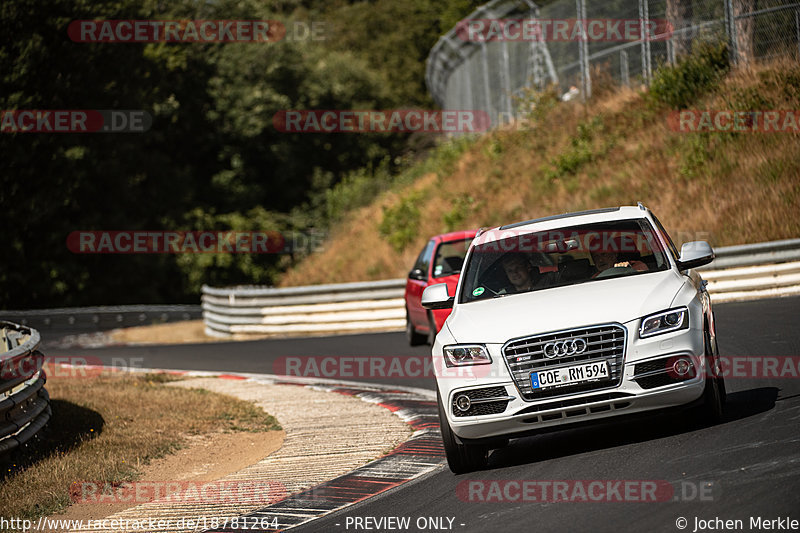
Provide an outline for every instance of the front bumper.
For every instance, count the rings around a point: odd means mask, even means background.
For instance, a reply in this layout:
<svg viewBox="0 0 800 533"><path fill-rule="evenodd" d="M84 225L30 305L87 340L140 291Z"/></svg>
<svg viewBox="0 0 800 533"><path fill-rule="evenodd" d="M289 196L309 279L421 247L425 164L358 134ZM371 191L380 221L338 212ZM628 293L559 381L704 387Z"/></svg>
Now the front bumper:
<svg viewBox="0 0 800 533"><path fill-rule="evenodd" d="M634 334L627 337L621 382L616 386L604 386L600 383L594 390L573 394L567 394L531 401L524 400L506 365L500 345L486 345L492 357L492 364L462 369L437 377L437 385L445 406L450 427L459 438L472 439L511 438L568 425L588 423L608 418L686 405L697 401L703 394L707 372L705 366L703 328L692 328L687 330L641 340ZM691 361L695 370L689 378L682 380L664 380L664 384L648 382L639 378L647 367L683 357ZM504 397L505 408L480 411L487 414L472 416L455 415L454 399L461 394L480 395L486 388L491 388L491 397ZM628 331L636 331L633 324L624 324Z"/></svg>

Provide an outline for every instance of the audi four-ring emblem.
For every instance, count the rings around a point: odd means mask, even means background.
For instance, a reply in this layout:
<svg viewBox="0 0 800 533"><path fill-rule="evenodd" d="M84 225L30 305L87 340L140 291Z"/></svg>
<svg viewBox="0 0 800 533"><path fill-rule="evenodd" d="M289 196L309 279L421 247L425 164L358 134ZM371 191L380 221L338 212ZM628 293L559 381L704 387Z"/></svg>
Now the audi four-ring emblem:
<svg viewBox="0 0 800 533"><path fill-rule="evenodd" d="M587 350L588 344L584 338L575 338L561 341L547 343L544 347L543 352L545 357L550 358L560 357L570 355L574 355L582 353Z"/></svg>

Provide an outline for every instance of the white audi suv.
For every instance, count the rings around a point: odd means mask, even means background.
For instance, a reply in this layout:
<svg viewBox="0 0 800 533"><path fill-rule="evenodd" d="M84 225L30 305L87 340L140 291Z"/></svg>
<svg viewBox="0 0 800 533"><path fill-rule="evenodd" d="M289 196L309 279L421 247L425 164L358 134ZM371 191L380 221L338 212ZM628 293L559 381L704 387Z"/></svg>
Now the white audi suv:
<svg viewBox="0 0 800 533"><path fill-rule="evenodd" d="M726 390L719 371L712 305L703 280L695 269L714 260L712 248L705 241L685 242L679 252L654 214L640 204L634 207L619 207L553 216L478 232L470 247L455 294L449 294L446 284L428 286L421 299L427 309L453 308L431 350L437 377L441 431L450 470L461 473L485 467L489 450L507 444L509 439L574 424L595 422L612 417L678 406L690 406L703 421L714 422L721 418Z"/></svg>

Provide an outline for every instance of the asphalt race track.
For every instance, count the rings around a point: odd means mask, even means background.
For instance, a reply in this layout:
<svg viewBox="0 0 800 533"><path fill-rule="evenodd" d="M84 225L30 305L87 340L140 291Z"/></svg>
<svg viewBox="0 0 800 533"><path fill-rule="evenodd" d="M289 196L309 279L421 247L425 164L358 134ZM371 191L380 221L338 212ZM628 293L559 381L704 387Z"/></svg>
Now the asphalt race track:
<svg viewBox="0 0 800 533"><path fill-rule="evenodd" d="M727 378L728 404L724 422L708 429L695 426L678 413L590 428L568 430L514 441L508 448L492 452L488 470L457 476L445 469L301 527L295 531L610 531L695 531L695 520L711 520L699 523L698 531L766 531L762 520L774 520L771 530L800 530L800 376L782 378L766 377ZM46 356L83 356L109 364L176 369L271 373L286 367L286 357L321 361L324 356L423 358L430 352L428 347L409 348L402 333L173 346L117 347L89 350L47 348ZM800 297L715 305L720 350L723 356L800 356ZM654 481L661 487L668 483L674 490L669 498L659 497L659 501L570 502L533 502L541 492L534 492L529 501L520 501L522 482L578 481ZM433 377L376 378L379 382L433 389ZM376 522L383 517L410 518L408 528L395 521ZM761 529L751 527L751 520L762 519ZM505 486L507 494L490 490ZM494 501L475 501L492 496Z"/></svg>

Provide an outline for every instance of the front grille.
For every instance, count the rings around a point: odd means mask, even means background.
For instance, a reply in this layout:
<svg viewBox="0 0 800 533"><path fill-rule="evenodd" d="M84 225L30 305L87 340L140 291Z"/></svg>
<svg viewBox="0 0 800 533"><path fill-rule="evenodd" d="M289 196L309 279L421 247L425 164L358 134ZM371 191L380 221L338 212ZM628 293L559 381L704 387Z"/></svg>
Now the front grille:
<svg viewBox="0 0 800 533"><path fill-rule="evenodd" d="M455 407L454 403L451 409L455 417L475 416L495 414L504 412L510 400L505 399L496 401L483 403L473 403L467 411L461 411ZM496 387L490 387L461 391L454 395L454 398L462 394L468 396L472 401L493 398L502 398L508 396L505 387L500 386Z"/></svg>
<svg viewBox="0 0 800 533"><path fill-rule="evenodd" d="M642 374L648 372L659 371L663 370L664 371L668 370L667 366L670 359L662 359L664 358L650 361L643 363L639 363L635 364L634 371L634 375Z"/></svg>
<svg viewBox="0 0 800 533"><path fill-rule="evenodd" d="M490 402L471 405L467 411L463 412L457 409L453 409L454 416L459 417L498 414L504 412L509 401L503 400L504 401Z"/></svg>
<svg viewBox="0 0 800 533"><path fill-rule="evenodd" d="M461 391L458 393L467 395L472 400L491 398L502 397L507 395L505 388L506 387L499 386L495 387L491 387Z"/></svg>
<svg viewBox="0 0 800 533"><path fill-rule="evenodd" d="M570 407L582 406L591 403L626 398L633 396L632 394L616 392L614 393L608 393L585 397L570 399L556 400L537 404L516 412L514 416L522 414L536 413L554 409L562 409Z"/></svg>
<svg viewBox="0 0 800 533"><path fill-rule="evenodd" d="M626 341L626 330L621 326L614 323L571 330L551 333L512 340L503 347L503 353L511 373L523 399L530 401L614 387L621 383ZM574 384L569 384L541 389L533 389L530 380L530 373L539 371L593 362L607 361L610 379L596 380ZM583 338L587 344L585 351L579 354L567 355L551 358L544 357L543 348L548 343L568 340Z"/></svg>
<svg viewBox="0 0 800 533"><path fill-rule="evenodd" d="M670 374L664 373L662 374L654 375L647 377L638 379L637 382L642 389L649 389L678 383L685 380L685 378L679 378Z"/></svg>

